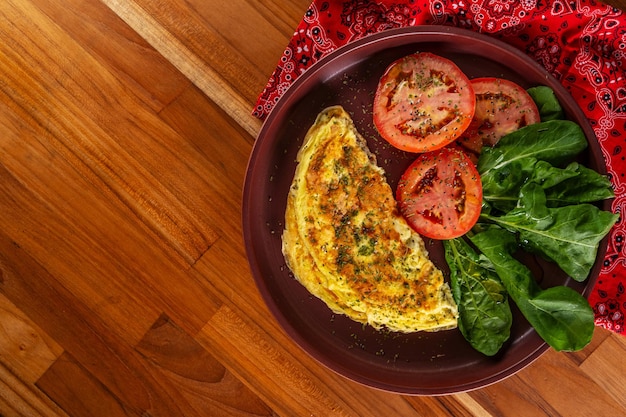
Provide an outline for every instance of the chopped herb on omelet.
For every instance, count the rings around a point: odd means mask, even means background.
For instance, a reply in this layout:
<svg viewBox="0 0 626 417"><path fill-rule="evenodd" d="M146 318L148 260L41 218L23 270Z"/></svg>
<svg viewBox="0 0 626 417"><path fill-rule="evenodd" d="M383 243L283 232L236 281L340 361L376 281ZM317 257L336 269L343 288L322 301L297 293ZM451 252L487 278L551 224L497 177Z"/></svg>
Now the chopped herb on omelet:
<svg viewBox="0 0 626 417"><path fill-rule="evenodd" d="M414 232L398 212L392 190L386 181L385 175L368 149L365 141L357 131L349 115L339 105L322 111L308 132L298 155L298 162L287 202L285 229L283 236L283 252L288 265L296 277L311 293L325 302L332 311L346 315L356 321L369 324L376 328L402 332L433 331L457 327L457 307L442 273L428 258L428 253L420 236Z"/></svg>

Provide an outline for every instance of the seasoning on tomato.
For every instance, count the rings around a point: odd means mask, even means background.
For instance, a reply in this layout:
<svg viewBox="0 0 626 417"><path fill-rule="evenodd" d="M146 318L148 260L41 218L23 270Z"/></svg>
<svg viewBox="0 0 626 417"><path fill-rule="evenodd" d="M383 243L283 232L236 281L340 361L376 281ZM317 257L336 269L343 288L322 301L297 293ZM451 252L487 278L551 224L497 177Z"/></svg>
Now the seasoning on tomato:
<svg viewBox="0 0 626 417"><path fill-rule="evenodd" d="M478 78L471 80L476 98L474 117L470 125L458 141L463 146L475 153L480 153L481 146L494 146L500 138L527 125L539 122L540 118L538 109L534 101L524 88L509 80L489 77L487 78Z"/></svg>
<svg viewBox="0 0 626 417"><path fill-rule="evenodd" d="M380 135L392 145L404 151L419 153L427 152L442 148L457 139L469 125L473 117L475 105L475 96L469 79L452 61L432 53L422 52L409 55L394 62L388 67L379 81L374 99L373 116L374 123Z"/></svg>
<svg viewBox="0 0 626 417"><path fill-rule="evenodd" d="M475 225L480 215L482 203L482 184L476 167L462 150L454 147L447 147L436 151L420 155L403 174L398 184L396 195L400 212L415 231L426 237L441 240L451 239L463 235Z"/></svg>

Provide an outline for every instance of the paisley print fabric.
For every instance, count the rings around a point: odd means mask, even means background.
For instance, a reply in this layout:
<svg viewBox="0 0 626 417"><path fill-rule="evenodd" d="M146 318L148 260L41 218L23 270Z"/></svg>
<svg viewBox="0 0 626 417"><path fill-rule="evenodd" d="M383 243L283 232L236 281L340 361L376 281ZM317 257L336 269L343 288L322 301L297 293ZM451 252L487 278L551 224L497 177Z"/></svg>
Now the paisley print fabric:
<svg viewBox="0 0 626 417"><path fill-rule="evenodd" d="M626 204L626 15L620 10L589 0L568 1L506 0L423 1L419 0L377 0L328 1L314 0L295 31L265 89L259 97L253 114L263 120L277 101L294 80L322 57L339 47L364 36L393 28L429 24L454 26L487 34L508 43L526 53L553 74L572 95L590 120L607 162L607 169L617 194L612 207L615 213L622 213ZM624 314L626 310L626 255L624 245L626 230L624 219L620 218L610 235L610 239L601 273L589 300L596 314L596 325L624 334Z"/></svg>

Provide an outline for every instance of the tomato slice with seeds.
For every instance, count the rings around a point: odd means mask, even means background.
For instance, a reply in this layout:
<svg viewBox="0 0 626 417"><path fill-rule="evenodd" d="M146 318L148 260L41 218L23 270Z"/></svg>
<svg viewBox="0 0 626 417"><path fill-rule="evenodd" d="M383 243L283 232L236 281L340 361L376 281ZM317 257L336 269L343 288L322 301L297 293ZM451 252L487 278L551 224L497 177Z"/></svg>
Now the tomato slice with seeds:
<svg viewBox="0 0 626 417"><path fill-rule="evenodd" d="M482 185L478 171L465 152L453 147L447 147L436 151L420 155L409 167L401 177L396 192L399 210L413 229L423 236L440 240L452 239L468 232L476 223L480 215L482 203Z"/></svg>
<svg viewBox="0 0 626 417"><path fill-rule="evenodd" d="M476 96L476 104L473 120L458 142L463 146L475 153L480 153L482 146L493 146L505 135L527 125L539 122L540 118L538 109L534 101L524 88L509 80L491 77L470 80Z"/></svg>
<svg viewBox="0 0 626 417"><path fill-rule="evenodd" d="M469 125L474 114L475 100L473 89L467 76L450 60L428 52L421 52L404 57L392 63L387 69L379 81L374 99L373 116L374 123L381 136L395 147L405 151L419 153L427 152L442 148L457 139Z"/></svg>

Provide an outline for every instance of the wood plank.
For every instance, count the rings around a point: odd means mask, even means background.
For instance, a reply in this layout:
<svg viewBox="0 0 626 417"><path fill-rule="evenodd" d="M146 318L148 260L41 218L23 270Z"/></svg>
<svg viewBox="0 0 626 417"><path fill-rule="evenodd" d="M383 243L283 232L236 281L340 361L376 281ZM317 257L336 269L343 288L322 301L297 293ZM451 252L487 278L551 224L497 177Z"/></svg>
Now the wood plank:
<svg viewBox="0 0 626 417"><path fill-rule="evenodd" d="M234 80L227 78L228 82L236 86L241 82L250 82L249 92L244 95L250 100L259 93L272 73L279 58L275 51L282 51L289 41L292 33L301 19L310 2L306 0L291 1L287 4L268 1L255 3L254 7L250 7L250 0L186 0L190 8L189 13L196 15L202 20L198 24L217 34L225 50L233 49L251 62L243 66L241 62L233 62L229 65L242 68L234 71L230 68L222 73L229 74L237 73L247 67L254 68L259 74L247 74L247 80ZM196 43L192 37L180 33L176 35L185 42L196 54L209 62L216 62L216 57L224 51L215 42L208 44ZM262 34L262 36L251 36L251 34ZM176 14L181 15L181 11L177 9ZM181 2L169 2L176 5ZM148 5L145 0L141 4Z"/></svg>
<svg viewBox="0 0 626 417"><path fill-rule="evenodd" d="M98 402L88 402L104 395L99 386L104 386L114 399L109 399L110 404L120 403L125 411L130 411L132 415L140 415L148 409L156 416L186 415L192 416L193 407L187 403L181 404L176 400L180 394L170 386L163 383L158 371L115 334L123 329L137 317L131 313L122 326L108 325L97 319L87 307L64 289L52 286L55 280L25 253L0 234L0 262L3 277L2 290L9 298L29 307L25 312L35 322L45 327L50 335L74 358L75 366L70 366L60 358L49 368L37 382L38 387L53 398L58 404L63 404L71 410L75 407L91 407ZM76 398L87 389L87 403L76 404ZM59 375L68 375L67 382L60 384ZM210 310L211 306L206 305L205 309ZM40 300L48 300L43 304ZM76 374L82 376L75 379Z"/></svg>
<svg viewBox="0 0 626 417"><path fill-rule="evenodd" d="M129 404L146 404L149 398L142 386L141 373L132 371L126 362L128 358L124 351L125 344L113 334L121 329L108 325L97 318L84 303L71 294L68 290L55 284L55 279L41 266L13 241L0 232L0 262L3 279L1 290L6 297L22 307L23 312L35 323L46 331L66 352L79 361L91 373L114 393L119 390L119 398L127 397ZM140 315L131 313L126 316L140 321ZM125 320L126 325L132 324L132 320Z"/></svg>
<svg viewBox="0 0 626 417"><path fill-rule="evenodd" d="M548 405L546 406L542 400L541 395L528 388L523 381L519 379L518 375L514 375L500 382L493 386L468 393L489 415L502 417L513 416L534 416L538 417L547 415L552 416L560 416L557 412Z"/></svg>
<svg viewBox="0 0 626 417"><path fill-rule="evenodd" d="M35 302L27 305L32 308L40 307L39 297L44 297L45 292L28 293L29 283L38 284L37 280L44 279L53 291L60 281L78 297L88 303L93 311L107 322L112 324L126 321L130 315L135 318L122 330L113 325L112 329L121 333L132 342L138 340L154 320L157 312L140 292L125 290L123 281L132 277L121 264L107 256L106 251L95 251L88 257L84 255L84 247L99 248L98 242L92 237L76 229L74 223L65 217L62 211L51 208L0 164L0 180L4 186L0 190L0 208L7 223L0 233L3 249L0 256L4 278L1 289L8 299L21 307L28 317L48 332L45 317L46 308L41 310L42 320L35 320L30 311L24 309L23 302ZM43 266L35 259L42 259ZM47 236L43 241L39 236ZM105 270L101 265L109 265ZM30 215L24 216L24 211Z"/></svg>
<svg viewBox="0 0 626 417"><path fill-rule="evenodd" d="M255 137L262 123L251 115L252 105L265 86L280 57L280 53L289 41L292 32L303 16L310 2L306 0L285 3L274 1L254 2L254 8L248 0L236 0L232 2L214 1L170 1L166 2L103 0L105 4L121 17L157 50L172 63L212 100L241 125L251 136ZM259 37L249 37L248 33L264 33Z"/></svg>
<svg viewBox="0 0 626 417"><path fill-rule="evenodd" d="M416 411L421 416L455 417L471 417L472 415L461 405L456 401L454 396L406 396L406 400Z"/></svg>
<svg viewBox="0 0 626 417"><path fill-rule="evenodd" d="M149 308L155 302L164 304L166 311L197 331L211 314L211 306L217 303L207 292L201 291L194 279L188 276L157 238L118 200L101 195L99 190L107 189L96 181L87 181L66 163L61 155L45 146L45 131L33 127L11 122L8 118L12 111L0 112L5 126L15 126L14 130L7 129L0 149L5 149L5 165L11 172L0 169L4 185L4 193L0 194L0 205L6 220L10 222L3 230L38 259L47 259L45 267L110 323L124 322L130 315L136 318L123 329L131 343L140 339L154 320L156 308ZM51 163L48 159L50 154L55 156ZM24 217L24 209L29 215Z"/></svg>
<svg viewBox="0 0 626 417"><path fill-rule="evenodd" d="M197 18L194 14L183 14L183 28L173 22L171 28L159 21L159 17L168 17L164 13L171 6L169 1L165 4L155 4L153 11L155 15L147 12L134 1L108 0L101 0L153 46L158 51L171 62L188 78L241 125L251 135L255 137L262 123L251 115L251 102L241 91L225 81L220 72L224 68L215 68L208 64L171 32L176 28L184 31L193 28L201 33L205 32L201 26L193 26ZM185 37L212 47L220 42L210 32L208 37L195 36L195 31L185 32ZM232 56L233 52L229 50L227 54L214 56L215 62L220 62L223 58ZM234 78L244 80L250 75L241 73ZM235 62L241 60L245 61L241 56L230 62ZM251 94L252 89L246 93Z"/></svg>
<svg viewBox="0 0 626 417"><path fill-rule="evenodd" d="M219 213L239 213L241 205L241 194L248 158L254 138L249 135L228 117L225 112L203 94L198 88L190 87L160 113L159 117L186 140L171 145L176 146L178 157L191 162L198 161L195 168L203 179L203 183L192 183L185 191L189 194L190 204L204 210L209 206ZM221 216L219 225L214 226L218 231L220 236L240 232L240 217L236 216L225 218Z"/></svg>
<svg viewBox="0 0 626 417"><path fill-rule="evenodd" d="M141 411L129 409L110 392L106 386L85 369L70 355L65 353L41 378L38 384L67 414L72 416L111 417L142 416Z"/></svg>
<svg viewBox="0 0 626 417"><path fill-rule="evenodd" d="M442 408L442 404L427 397L408 397L363 386L336 374L321 365L306 354L285 335L281 333L266 333L245 317L224 306L195 338L208 349L232 372L249 385L251 389L280 415L367 416L408 416L437 415ZM264 315L260 311L255 317Z"/></svg>
<svg viewBox="0 0 626 417"><path fill-rule="evenodd" d="M45 16L27 2L18 2L19 6L3 8L4 15L0 17L10 21L12 25L4 25L3 39L12 40L2 45L16 43L30 53L21 55L11 48L0 48L0 52L8 58L1 61L0 70L5 76L4 86L16 105L24 109L37 108L34 121L52 134L50 144L67 159L76 163L75 167L83 175L99 181L138 216L152 232L167 242L175 252L192 264L205 251L216 238L215 232L203 217L194 212L169 188L160 181L159 174L185 165L174 156L176 151L163 145L159 148L154 138L178 136L133 96L127 94L124 86ZM164 158L156 159L143 153L151 148L151 153L159 151ZM42 44L35 46L35 37L43 39ZM100 112L100 108L108 108L109 112ZM30 34L32 38L23 36L24 32Z"/></svg>
<svg viewBox="0 0 626 417"><path fill-rule="evenodd" d="M613 401L605 391L591 379L585 376L567 357L567 353L561 353L550 350L543 356L542 361L531 366L520 377L528 387L532 387L537 396L541 396L543 404L549 404L563 416L584 415L625 415L626 409L622 402ZM584 386L586 398L571 394L578 391ZM598 400L593 403L588 402L589 396Z"/></svg>
<svg viewBox="0 0 626 417"><path fill-rule="evenodd" d="M3 365L24 382L34 384L55 360L63 353L63 349L37 325L30 320L16 305L0 293L0 361Z"/></svg>
<svg viewBox="0 0 626 417"><path fill-rule="evenodd" d="M183 416L193 417L206 415L206 387L198 389L198 381L186 381L183 377L170 374L154 362L153 358L146 357L145 342L140 351L134 349L100 331L103 346L91 340L88 344L100 354L99 359L86 357L84 352L79 351L79 356L68 360L70 348L63 357L53 364L37 383L38 387L66 410L70 415L135 416L149 415L154 417ZM207 408L210 410L226 407L217 402L217 406ZM198 411L199 397L205 409ZM109 352L103 351L102 347L106 348Z"/></svg>
<svg viewBox="0 0 626 417"><path fill-rule="evenodd" d="M66 417L67 414L44 394L37 389L34 385L26 383L8 369L0 362L0 416L5 417L15 416L62 417Z"/></svg>
<svg viewBox="0 0 626 417"><path fill-rule="evenodd" d="M197 336L200 343L213 351L215 355L234 373L255 386L250 387L262 398L280 415L305 415L346 416L353 415L348 406L330 390L321 390L323 384L312 376L297 359L291 357L277 343L250 326L229 308L223 307ZM272 398L281 398L277 402Z"/></svg>
<svg viewBox="0 0 626 417"><path fill-rule="evenodd" d="M273 334L280 334L282 331L263 300L255 285L249 269L243 246L241 232L228 236L226 236L215 244L201 259L194 267L206 287L212 292L217 293L226 305L247 317L255 317L255 322ZM228 279L219 279L227 275Z"/></svg>
<svg viewBox="0 0 626 417"><path fill-rule="evenodd" d="M616 415L622 415L626 412L626 408L620 403L614 400L597 384L590 378L583 374L571 359L567 358L567 354L549 350L539 359L520 372L496 384L477 391L473 391L469 394L488 412L494 415L506 417L511 416L530 415L535 416ZM589 402L590 397L595 400Z"/></svg>
<svg viewBox="0 0 626 417"><path fill-rule="evenodd" d="M454 410L452 414L456 417L466 416L481 417L491 417L492 415L468 393L459 393L453 395L454 401L443 401L450 409Z"/></svg>
<svg viewBox="0 0 626 417"><path fill-rule="evenodd" d="M128 402L113 393L71 356L66 354L50 368L37 384L71 415L110 416L141 416L145 415L160 416L183 415L189 417L210 415L215 417L239 415L270 416L273 412L185 332L163 314L136 347L137 357L135 366L144 366L142 384L152 393L150 401L142 406Z"/></svg>
<svg viewBox="0 0 626 417"><path fill-rule="evenodd" d="M623 358L626 354L626 342L623 336L611 335L580 365L580 369L586 373L594 382L611 396L618 403L623 404L624 398L626 398L626 387L623 382L626 374L626 363L623 361L618 361L614 363L607 362L606 358Z"/></svg>
<svg viewBox="0 0 626 417"><path fill-rule="evenodd" d="M254 5L257 12L261 14L266 21L273 27L277 28L279 33L289 40L295 29L302 19L312 3L311 0L295 0L286 2L278 0L261 0L257 1L251 0L247 2ZM258 26L252 27L255 31ZM286 43L280 46L286 46Z"/></svg>
<svg viewBox="0 0 626 417"><path fill-rule="evenodd" d="M220 416L243 415L266 416L273 415L272 410L266 405L207 351L189 335L163 314L141 341L136 348L141 355L157 368L162 377L178 391L181 399L189 403L199 416Z"/></svg>
<svg viewBox="0 0 626 417"><path fill-rule="evenodd" d="M101 2L86 0L67 0L62 3L51 0L34 0L34 4L66 32L76 42L111 72L136 95L152 109L157 112L169 103L191 83L177 69Z"/></svg>

